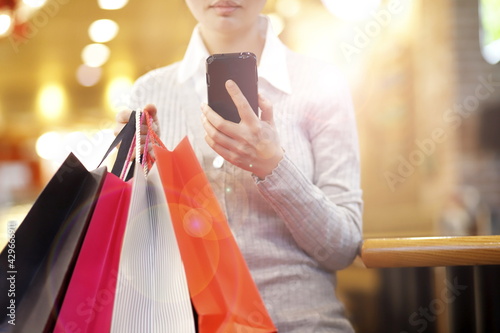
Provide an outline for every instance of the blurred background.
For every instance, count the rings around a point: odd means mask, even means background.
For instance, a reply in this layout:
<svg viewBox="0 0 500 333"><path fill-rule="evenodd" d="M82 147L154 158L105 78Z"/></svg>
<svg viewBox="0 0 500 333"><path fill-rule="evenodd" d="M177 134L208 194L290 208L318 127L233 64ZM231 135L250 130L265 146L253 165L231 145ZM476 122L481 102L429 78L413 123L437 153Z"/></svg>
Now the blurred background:
<svg viewBox="0 0 500 333"><path fill-rule="evenodd" d="M500 234L500 0L268 0L265 10L284 43L294 50L335 64L343 70L350 82L357 116L362 162L362 184L365 202L364 237L380 237ZM72 151L90 168L95 167L104 149L113 138L114 115L127 104L127 94L134 80L149 70L169 64L182 58L195 22L182 0L157 1L145 0L0 0L0 237L6 242L8 221L21 221L35 199L67 154ZM359 332L386 332L380 308L385 274L379 270L368 270L357 262L340 274L339 292L345 300L348 314ZM446 322L438 320L425 330L446 332Z"/></svg>

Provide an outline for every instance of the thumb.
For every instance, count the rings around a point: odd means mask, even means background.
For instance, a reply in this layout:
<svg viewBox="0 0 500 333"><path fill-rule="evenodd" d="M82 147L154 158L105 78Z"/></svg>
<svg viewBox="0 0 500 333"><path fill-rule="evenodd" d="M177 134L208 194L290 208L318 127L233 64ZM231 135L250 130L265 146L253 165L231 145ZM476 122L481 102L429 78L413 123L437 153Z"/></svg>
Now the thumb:
<svg viewBox="0 0 500 333"><path fill-rule="evenodd" d="M265 98L260 94L259 95L259 99L258 104L259 102L259 107L261 110L261 120L267 122L272 125L274 125L273 111L273 107L270 101Z"/></svg>

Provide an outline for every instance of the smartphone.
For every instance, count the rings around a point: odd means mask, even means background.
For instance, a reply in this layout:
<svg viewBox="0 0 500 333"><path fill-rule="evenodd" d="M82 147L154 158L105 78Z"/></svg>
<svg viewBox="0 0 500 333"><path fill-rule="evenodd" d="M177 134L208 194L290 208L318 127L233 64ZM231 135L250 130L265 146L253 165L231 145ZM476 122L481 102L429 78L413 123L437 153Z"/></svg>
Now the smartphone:
<svg viewBox="0 0 500 333"><path fill-rule="evenodd" d="M225 82L230 79L236 83L246 98L256 115L258 116L258 86L257 63L255 54L248 52L242 52L238 53L214 54L206 58L206 74L208 98L208 104L211 108L225 119L238 123L241 120L236 107L225 87Z"/></svg>

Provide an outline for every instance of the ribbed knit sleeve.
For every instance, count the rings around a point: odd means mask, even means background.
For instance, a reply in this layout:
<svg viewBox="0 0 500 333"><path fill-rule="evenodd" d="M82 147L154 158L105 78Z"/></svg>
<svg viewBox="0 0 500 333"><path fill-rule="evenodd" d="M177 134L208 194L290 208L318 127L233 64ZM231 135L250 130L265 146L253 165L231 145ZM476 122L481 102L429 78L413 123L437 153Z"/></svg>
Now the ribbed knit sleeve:
<svg viewBox="0 0 500 333"><path fill-rule="evenodd" d="M295 68L291 72L300 77L293 80L296 84L293 91L308 98L289 101L294 105L280 104L280 112L287 114L287 108L301 109L306 115L301 123L304 132L308 139L313 162L312 173L308 175L296 165L301 160L296 157L292 160L288 155L300 156L298 145L294 138L297 134L288 132L291 127L281 127L281 137L288 138L285 157L271 175L263 181L257 180L257 186L261 194L283 220L298 245L322 265L331 270L337 270L348 266L357 254L362 236L362 203L360 185L359 157L356 125L348 86L338 71L330 67L306 66L302 63L294 65L294 59L292 56L289 67ZM303 101L308 101L302 105L297 105Z"/></svg>

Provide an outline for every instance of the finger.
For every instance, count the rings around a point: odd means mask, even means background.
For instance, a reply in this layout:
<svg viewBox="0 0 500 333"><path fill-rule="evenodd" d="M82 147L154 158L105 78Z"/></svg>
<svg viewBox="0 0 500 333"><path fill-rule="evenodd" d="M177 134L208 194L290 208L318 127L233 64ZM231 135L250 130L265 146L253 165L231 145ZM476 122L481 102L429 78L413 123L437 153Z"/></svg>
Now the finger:
<svg viewBox="0 0 500 333"><path fill-rule="evenodd" d="M116 137L119 134L125 125L124 123L117 123L113 129L113 133Z"/></svg>
<svg viewBox="0 0 500 333"><path fill-rule="evenodd" d="M239 155L237 154L232 150L222 145L215 141L207 134L205 137L205 139L207 143L218 155L222 156L225 160L234 165L240 167L244 164L241 159Z"/></svg>
<svg viewBox="0 0 500 333"><path fill-rule="evenodd" d="M148 104L143 108L143 112L145 112L149 114L149 115L152 119L152 128L159 137L160 133L160 130L157 113L157 109L155 105L153 104ZM143 133L142 131L142 127L141 129L141 133Z"/></svg>
<svg viewBox="0 0 500 333"><path fill-rule="evenodd" d="M130 117L132 111L130 110L123 110L116 114L115 119L116 124L115 125L113 129L113 132L115 136L117 136L123 128L128 121Z"/></svg>
<svg viewBox="0 0 500 333"><path fill-rule="evenodd" d="M201 110L203 114L205 120L209 122L214 128L228 136L232 136L232 135L237 129L238 124L234 123L230 121L226 120L217 113L206 103L201 103Z"/></svg>
<svg viewBox="0 0 500 333"><path fill-rule="evenodd" d="M153 119L157 117L157 110L155 105L153 104L147 104L143 109L143 111L148 113Z"/></svg>
<svg viewBox="0 0 500 333"><path fill-rule="evenodd" d="M205 140L208 145L219 155L222 156L226 156L229 151L228 149L216 143L207 133L205 136Z"/></svg>
<svg viewBox="0 0 500 333"><path fill-rule="evenodd" d="M219 145L224 147L230 150L233 140L223 132L218 130L203 114L202 120L203 126L205 130L206 134L210 139L211 141L215 142Z"/></svg>
<svg viewBox="0 0 500 333"><path fill-rule="evenodd" d="M148 128L147 124L141 124L140 127L140 131L141 137L145 137L148 133Z"/></svg>
<svg viewBox="0 0 500 333"><path fill-rule="evenodd" d="M159 135L159 130L160 130L159 126L157 110L156 106L151 104L149 104L143 109L149 114L153 121L153 126L157 128L153 128L158 135Z"/></svg>
<svg viewBox="0 0 500 333"><path fill-rule="evenodd" d="M254 122L258 119L251 107L246 98L239 88L235 82L231 80L227 80L225 85L228 92L237 108L239 114L242 121L249 122Z"/></svg>
<svg viewBox="0 0 500 333"><path fill-rule="evenodd" d="M130 116L132 112L133 111L126 109L128 110L123 110L117 113L117 114L115 118L116 122L121 123L127 123L129 120Z"/></svg>
<svg viewBox="0 0 500 333"><path fill-rule="evenodd" d="M261 120L265 121L272 125L274 125L274 120L273 107L270 101L264 97L260 94L259 93L259 98L258 103L259 101L259 107L261 110Z"/></svg>

